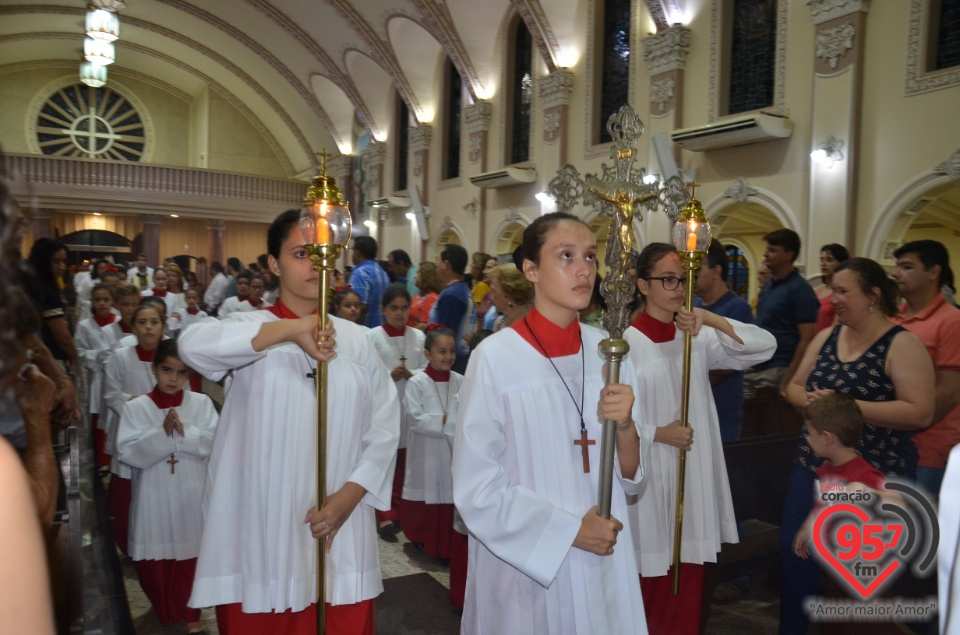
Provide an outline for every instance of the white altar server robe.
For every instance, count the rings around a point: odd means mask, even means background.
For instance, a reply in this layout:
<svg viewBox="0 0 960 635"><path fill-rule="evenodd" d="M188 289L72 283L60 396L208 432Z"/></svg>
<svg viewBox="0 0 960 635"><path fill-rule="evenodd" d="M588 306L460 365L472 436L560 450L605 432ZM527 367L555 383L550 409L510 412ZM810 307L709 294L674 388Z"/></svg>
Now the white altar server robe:
<svg viewBox="0 0 960 635"><path fill-rule="evenodd" d="M136 346L124 346L120 343L104 363L104 400L107 407L105 414L109 418L105 450L111 457L111 472L123 478L132 479L132 469L119 459L117 451L117 436L120 418L123 408L132 397L137 397L149 393L157 383L152 371L152 363L140 361Z"/></svg>
<svg viewBox="0 0 960 635"><path fill-rule="evenodd" d="M184 436L175 431L171 437L162 428L168 410L159 408L149 395L140 396L124 405L118 429L117 450L120 460L133 468L132 497L130 510L129 553L133 560L187 560L198 556L202 526L201 499L207 471L207 462L213 442L218 416L211 400L206 395L185 391L181 405L175 408L184 428ZM171 465L167 463L173 454L177 461L171 474Z"/></svg>
<svg viewBox="0 0 960 635"><path fill-rule="evenodd" d="M314 381L306 376L316 365L295 343L281 344L257 353L251 344L264 323L280 319L268 311L232 313L226 321L207 319L194 324L180 335L180 354L187 364L214 382L231 373L210 461L203 501L205 525L190 606L203 607L240 602L245 613L300 611L316 601L315 567L317 543L304 519L317 502L315 465L316 429ZM327 494L335 492L350 480L368 491L336 536L326 560L326 601L334 605L351 604L375 597L383 590L379 567L374 509L389 510L399 428L399 407L393 382L361 327L334 317L337 356L329 362Z"/></svg>
<svg viewBox="0 0 960 635"><path fill-rule="evenodd" d="M950 453L941 489L939 504L939 523L941 535L937 558L940 633L947 635L960 635L960 561L958 557L960 553L960 446L956 446Z"/></svg>
<svg viewBox="0 0 960 635"><path fill-rule="evenodd" d="M683 531L680 562L698 564L715 561L722 542L735 543L739 540L719 429L719 421L709 379L710 369L743 370L770 358L776 349L775 338L762 328L729 319L743 345L710 327L704 327L692 341L689 422L694 431L693 444L686 458ZM653 443L648 483L641 496L630 500L633 543L641 576L652 577L666 575L672 562L678 455L678 448L669 444ZM657 427L665 426L680 418L683 353L683 332L677 329L673 341L657 344L631 325L624 334L639 382L644 425L649 428L648 435L652 438Z"/></svg>
<svg viewBox="0 0 960 635"><path fill-rule="evenodd" d="M374 344L383 362L389 371L399 365L401 356L406 357L405 365L412 374L427 367L427 361L423 353L424 349L425 335L422 331L407 326L403 337L390 337L382 327L371 328L366 334ZM401 409L401 423L399 448L407 448L409 431L407 421ZM405 388L409 380L402 379L394 383L398 393L398 399L403 409Z"/></svg>
<svg viewBox="0 0 960 635"><path fill-rule="evenodd" d="M115 322L102 327L91 317L81 321L77 326L75 338L79 358L82 366L86 369L89 387L89 395L88 406L90 414L97 414L101 412L102 391L104 378L103 369L103 361L117 342L121 333Z"/></svg>
<svg viewBox="0 0 960 635"><path fill-rule="evenodd" d="M597 329L581 324L585 359L584 421L590 438L598 443L589 447L591 472L584 474L581 449L572 442L580 437L580 419L560 378L545 358L513 329L505 329L486 339L471 356L462 389L453 457L454 502L470 532L469 568L461 633L484 635L514 633L601 635L647 633L636 563L632 550L622 545L610 556L600 556L572 547L585 513L596 504L599 478L601 425L595 413L603 383L597 347L604 335ZM633 479L623 479L616 456L611 513L624 524L624 537L631 530L624 493L638 493L646 476L650 442L641 432L641 463ZM552 358L574 395L580 396L581 356ZM623 382L636 388L632 365L625 359L621 372ZM634 420L640 423L639 394L634 407Z"/></svg>
<svg viewBox="0 0 960 635"><path fill-rule="evenodd" d="M452 452L445 435L445 428L449 426L455 429L459 397L463 376L451 371L449 381L437 383L423 371L414 374L407 383L404 399L404 411L409 432L402 498L413 501L422 501L428 504L453 504L452 479ZM444 424L444 405L447 405L447 420Z"/></svg>

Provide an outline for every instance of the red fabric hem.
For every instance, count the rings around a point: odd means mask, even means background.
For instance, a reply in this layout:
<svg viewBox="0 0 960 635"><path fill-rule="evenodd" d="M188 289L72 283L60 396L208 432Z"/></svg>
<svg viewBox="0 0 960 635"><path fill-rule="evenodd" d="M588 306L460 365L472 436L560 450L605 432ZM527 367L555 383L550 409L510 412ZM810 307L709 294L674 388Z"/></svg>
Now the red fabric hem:
<svg viewBox="0 0 960 635"><path fill-rule="evenodd" d="M446 559L451 558L451 543L455 532L452 527L453 519L453 504L427 504L421 501L413 501L404 499L404 512L403 531L408 540L415 543L420 543L424 545L423 552L430 556Z"/></svg>
<svg viewBox="0 0 960 635"><path fill-rule="evenodd" d="M317 616L316 603L302 611L296 612L289 610L282 613L243 613L240 602L216 607L217 622L220 635L314 635L317 631ZM370 599L355 604L332 606L326 603L326 631L328 635L376 635L374 600Z"/></svg>
<svg viewBox="0 0 960 635"><path fill-rule="evenodd" d="M680 563L680 592L675 596L673 592L673 566L669 569L667 575L655 577L640 577L640 582L649 635L698 635L700 631L701 612L705 569L702 564Z"/></svg>

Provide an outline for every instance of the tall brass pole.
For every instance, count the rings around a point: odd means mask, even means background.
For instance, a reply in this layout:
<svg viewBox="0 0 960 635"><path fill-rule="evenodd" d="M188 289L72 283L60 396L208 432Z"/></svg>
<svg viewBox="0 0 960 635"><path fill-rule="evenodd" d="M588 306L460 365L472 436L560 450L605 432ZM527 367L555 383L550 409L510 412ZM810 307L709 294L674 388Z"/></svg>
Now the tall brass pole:
<svg viewBox="0 0 960 635"><path fill-rule="evenodd" d="M685 486L686 450L680 448L678 458L676 508L673 554L674 580L673 594L679 594L680 576L680 566ZM692 347L692 335L688 332L684 332L683 343L683 359L680 425L686 428L689 424L689 401ZM686 274L686 283L684 308L688 311L692 311L696 276L705 254L701 251L693 251L681 250L679 255Z"/></svg>
<svg viewBox="0 0 960 635"><path fill-rule="evenodd" d="M326 497L327 437L327 403L328 367L327 362L318 362L317 371L314 376L316 385L317 451L316 469L317 475L317 508L318 512L324 506ZM341 252L341 246L328 244L322 245L312 244L306 246L314 269L318 272L319 281L318 310L317 322L320 332L327 328L329 307L330 275ZM318 634L324 635L326 631L325 614L325 580L326 540L321 540L317 546L317 579L318 595L317 606Z"/></svg>

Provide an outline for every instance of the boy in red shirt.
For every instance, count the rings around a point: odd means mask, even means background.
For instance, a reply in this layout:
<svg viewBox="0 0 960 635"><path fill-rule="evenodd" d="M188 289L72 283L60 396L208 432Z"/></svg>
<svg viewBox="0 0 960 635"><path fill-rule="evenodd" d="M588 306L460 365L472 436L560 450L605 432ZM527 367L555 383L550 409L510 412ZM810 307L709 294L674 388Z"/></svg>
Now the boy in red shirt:
<svg viewBox="0 0 960 635"><path fill-rule="evenodd" d="M817 469L817 502L794 538L794 553L801 558L809 558L809 547L813 525L819 515L826 507L819 496L821 492L845 493L868 492L886 494L884 475L860 456L856 449L863 429L863 416L854 399L846 394L834 393L819 398L808 405L804 412L807 440L814 453L826 461Z"/></svg>

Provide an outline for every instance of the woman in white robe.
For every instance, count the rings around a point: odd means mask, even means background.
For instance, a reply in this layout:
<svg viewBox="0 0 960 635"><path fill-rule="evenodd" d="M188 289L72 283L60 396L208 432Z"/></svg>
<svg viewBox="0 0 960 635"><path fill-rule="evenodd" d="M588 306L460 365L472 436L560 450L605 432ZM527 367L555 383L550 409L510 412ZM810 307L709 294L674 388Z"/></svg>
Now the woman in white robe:
<svg viewBox="0 0 960 635"><path fill-rule="evenodd" d="M627 384L604 386L597 348L604 334L577 322L577 312L589 303L596 274L596 242L587 226L570 214L550 214L539 218L523 232L523 272L535 287L535 306L525 319L486 339L471 356L462 390L453 457L454 501L470 532L469 570L461 632L465 634L521 633L578 634L647 633L635 561L629 542L614 549L620 529L629 532L625 492L637 493L646 474L648 442L638 436L639 408L633 399L634 374L628 361L621 372ZM608 521L597 514L601 419L617 421L612 517ZM582 440L582 430L595 445L585 446L591 469L586 471L584 454L574 440Z"/></svg>
<svg viewBox="0 0 960 635"><path fill-rule="evenodd" d="M644 422L653 438L648 484L639 499L632 499L630 510L637 561L644 584L644 594L651 633L699 630L699 598L690 596L702 590L702 585L678 596L672 595L672 564L675 521L678 452L681 447L687 450L681 563L697 565L715 561L722 542L738 543L738 534L720 436L719 421L709 380L710 369L744 369L771 357L777 345L773 336L763 329L697 309L691 313L683 310L685 272L673 245L652 242L640 255L637 265L639 290L644 295L644 310L624 334L642 394L656 397L641 400ZM693 332L690 383L689 428L679 426L681 399L684 329ZM671 586L666 599L646 583L649 578L662 578L659 583ZM682 568L681 586L685 577L700 580L701 568L686 575ZM668 608L672 597L678 598L675 615Z"/></svg>
<svg viewBox="0 0 960 635"><path fill-rule="evenodd" d="M332 317L337 339L318 342L316 328L317 274L312 268L300 234L298 209L279 215L268 231L269 266L282 280L281 298L270 310L232 313L224 322L211 318L193 324L180 335L180 353L187 364L213 381L229 376L219 425L210 460L204 500L204 528L191 607L218 606L218 621L261 622L260 613L270 625L259 629L259 633L316 632L316 538L327 540L326 574L327 632L347 632L329 628L334 614L357 606L372 615L372 599L383 591L377 555L374 510L388 508L399 429L399 406L392 380L366 336L366 329ZM328 385L327 495L325 508L317 512L315 382L307 375L315 369L317 360L329 360ZM299 622L294 630L279 624L288 608ZM319 335L326 338L334 328Z"/></svg>

